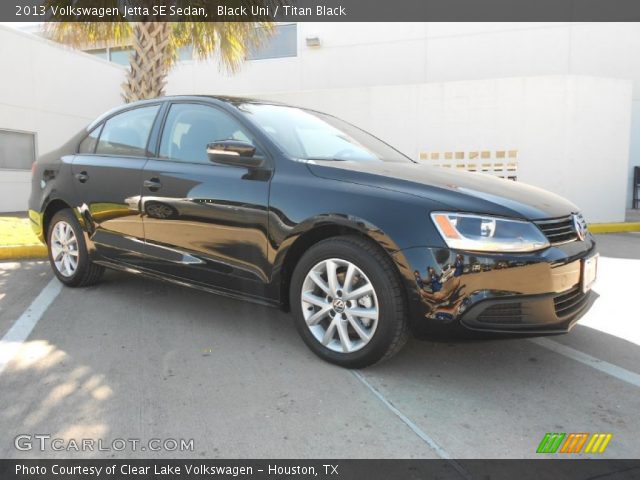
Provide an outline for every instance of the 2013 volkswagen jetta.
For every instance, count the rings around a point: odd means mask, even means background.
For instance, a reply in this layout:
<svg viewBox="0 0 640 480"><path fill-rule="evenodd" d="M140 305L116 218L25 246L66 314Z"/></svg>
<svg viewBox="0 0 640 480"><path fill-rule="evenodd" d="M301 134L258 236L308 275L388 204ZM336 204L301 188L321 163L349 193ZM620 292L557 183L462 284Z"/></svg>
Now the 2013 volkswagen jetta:
<svg viewBox="0 0 640 480"><path fill-rule="evenodd" d="M592 304L597 262L596 246L577 207L557 195L533 187L481 174L447 171L418 164L375 137L333 116L300 108L242 98L191 96L163 98L130 104L104 114L57 151L43 156L34 166L30 216L35 231L48 246L50 262L57 277L67 286L85 286L99 281L105 267L141 273L222 294L290 309L302 339L321 358L346 367L361 368L393 355L405 344L411 326L435 331L458 329L525 334L565 333Z"/></svg>

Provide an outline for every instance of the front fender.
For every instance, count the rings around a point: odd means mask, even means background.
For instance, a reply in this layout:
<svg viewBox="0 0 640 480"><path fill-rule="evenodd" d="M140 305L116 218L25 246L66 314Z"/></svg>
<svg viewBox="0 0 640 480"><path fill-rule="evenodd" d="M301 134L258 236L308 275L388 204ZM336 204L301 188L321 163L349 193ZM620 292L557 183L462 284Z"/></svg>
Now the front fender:
<svg viewBox="0 0 640 480"><path fill-rule="evenodd" d="M273 261L275 271L279 271L283 265L284 261L292 246L302 237L323 230L347 231L348 232L358 233L372 239L382 247L392 258L400 249L396 242L380 228L374 224L357 216L337 213L329 213L316 215L301 222L295 225L279 243Z"/></svg>
<svg viewBox="0 0 640 480"><path fill-rule="evenodd" d="M436 245L444 243L429 218L429 211L443 207L439 203L414 195L382 188L315 176L309 170L305 163L283 160L272 179L269 206L269 259L272 266L272 285L278 289L292 249L302 237L306 237L305 248L309 248L315 241L335 235L357 233L370 238L383 248L396 263L402 275L406 275L407 267L403 254L398 254L401 250L425 244ZM320 230L324 230L323 234L312 235Z"/></svg>

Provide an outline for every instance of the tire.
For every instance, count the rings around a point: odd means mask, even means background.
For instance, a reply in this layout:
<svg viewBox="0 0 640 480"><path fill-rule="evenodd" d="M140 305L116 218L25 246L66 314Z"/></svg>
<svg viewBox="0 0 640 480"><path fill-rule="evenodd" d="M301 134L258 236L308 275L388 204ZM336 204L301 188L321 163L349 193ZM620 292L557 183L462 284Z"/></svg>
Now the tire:
<svg viewBox="0 0 640 480"><path fill-rule="evenodd" d="M83 230L70 209L64 209L57 212L50 221L47 237L48 254L50 263L56 277L64 284L71 287L83 287L97 283L101 278L104 272L104 267L94 264L91 260L87 249Z"/></svg>
<svg viewBox="0 0 640 480"><path fill-rule="evenodd" d="M392 357L403 347L409 337L406 302L401 280L393 262L380 247L371 241L356 236L333 237L320 242L309 249L298 262L292 276L290 287L290 304L296 327L303 340L312 351L325 361L348 368L363 368ZM336 281L329 282L330 273L335 271L337 275L331 275ZM345 286L348 275L351 280L349 287Z"/></svg>

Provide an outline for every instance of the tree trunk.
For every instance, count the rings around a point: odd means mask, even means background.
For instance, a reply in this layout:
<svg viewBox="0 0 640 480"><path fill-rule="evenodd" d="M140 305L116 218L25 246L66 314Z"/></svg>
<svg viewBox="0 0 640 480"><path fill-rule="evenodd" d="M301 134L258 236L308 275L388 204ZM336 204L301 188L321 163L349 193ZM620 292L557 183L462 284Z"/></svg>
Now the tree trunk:
<svg viewBox="0 0 640 480"><path fill-rule="evenodd" d="M170 66L172 55L169 44L171 24L166 22L138 22L133 25L133 47L134 51L130 58L130 68L125 82L122 86L123 92L123 99L128 103L145 99L155 98L163 95L167 76Z"/></svg>

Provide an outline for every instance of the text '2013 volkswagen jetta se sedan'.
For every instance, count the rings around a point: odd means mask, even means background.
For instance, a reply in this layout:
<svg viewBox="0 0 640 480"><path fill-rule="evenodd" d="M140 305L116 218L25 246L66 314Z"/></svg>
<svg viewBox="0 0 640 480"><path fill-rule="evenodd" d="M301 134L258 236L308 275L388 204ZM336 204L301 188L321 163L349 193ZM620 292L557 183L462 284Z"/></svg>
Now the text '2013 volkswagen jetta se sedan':
<svg viewBox="0 0 640 480"><path fill-rule="evenodd" d="M105 114L55 152L43 156L35 165L29 214L35 231L48 246L53 272L66 286L83 286L98 282L105 267L140 273L221 294L291 309L300 335L312 351L325 360L357 369L389 357L402 347L413 327L434 331L469 330L523 334L566 333L593 303L591 288L598 267L595 244L577 207L560 197L537 188L486 175L445 170L416 163L373 136L337 118L311 110L241 98L192 96L163 98L126 105Z"/></svg>

